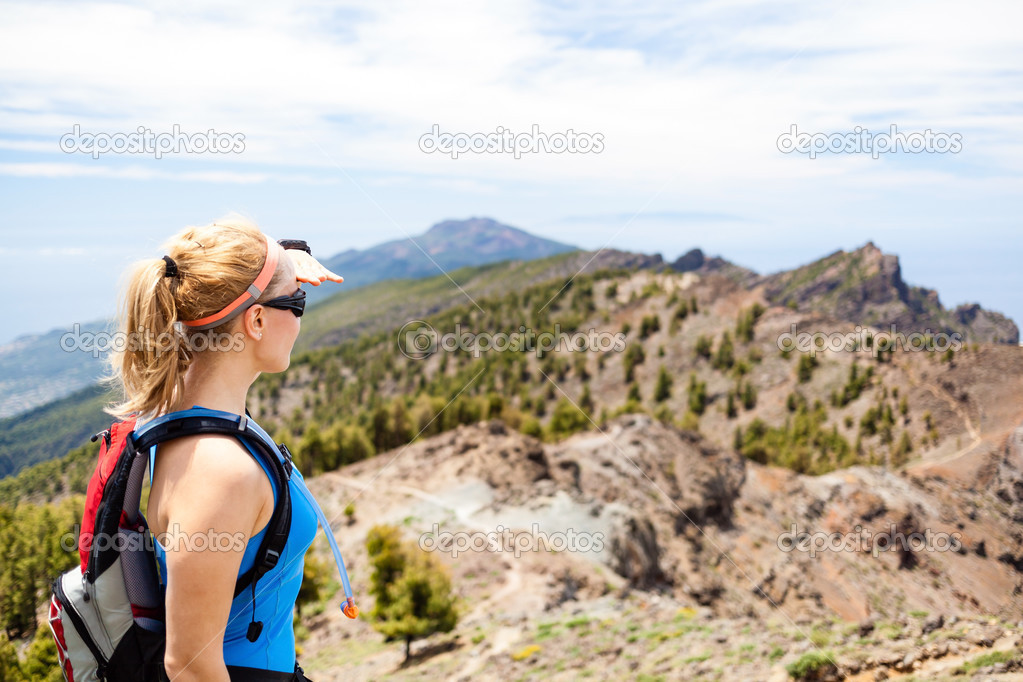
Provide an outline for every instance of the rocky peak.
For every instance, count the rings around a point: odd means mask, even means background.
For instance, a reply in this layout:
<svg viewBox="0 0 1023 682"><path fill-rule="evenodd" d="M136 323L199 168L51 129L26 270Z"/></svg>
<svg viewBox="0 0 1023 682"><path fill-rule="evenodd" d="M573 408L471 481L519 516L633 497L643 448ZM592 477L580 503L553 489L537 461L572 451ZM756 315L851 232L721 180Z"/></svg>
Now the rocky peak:
<svg viewBox="0 0 1023 682"><path fill-rule="evenodd" d="M851 252L840 250L805 266L761 278L766 297L773 303L817 312L829 317L884 328L894 324L906 333L929 330L934 333L960 333L968 340L1003 343L1018 343L1019 332L1014 322L997 313L983 310L978 306L966 306L954 311L945 310L934 290L909 286L903 279L898 256L885 253L871 241Z"/></svg>

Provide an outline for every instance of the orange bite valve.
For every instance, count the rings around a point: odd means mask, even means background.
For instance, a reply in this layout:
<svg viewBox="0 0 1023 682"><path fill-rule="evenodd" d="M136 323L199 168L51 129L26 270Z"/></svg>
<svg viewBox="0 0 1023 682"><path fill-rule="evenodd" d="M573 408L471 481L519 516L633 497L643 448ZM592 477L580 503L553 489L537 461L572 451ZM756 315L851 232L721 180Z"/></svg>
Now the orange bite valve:
<svg viewBox="0 0 1023 682"><path fill-rule="evenodd" d="M356 619L359 614L359 609L355 604L353 598L349 597L346 602L342 607L342 611L348 618L352 619Z"/></svg>

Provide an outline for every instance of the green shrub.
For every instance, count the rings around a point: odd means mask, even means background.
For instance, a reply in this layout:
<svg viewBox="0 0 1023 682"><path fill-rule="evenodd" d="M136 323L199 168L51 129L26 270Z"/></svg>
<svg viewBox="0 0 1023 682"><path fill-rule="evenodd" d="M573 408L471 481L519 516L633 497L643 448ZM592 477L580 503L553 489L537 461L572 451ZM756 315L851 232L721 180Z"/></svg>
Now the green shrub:
<svg viewBox="0 0 1023 682"><path fill-rule="evenodd" d="M834 662L832 654L819 651L812 651L802 655L798 660L786 666L786 670L794 680L818 680L837 672L837 667Z"/></svg>
<svg viewBox="0 0 1023 682"><path fill-rule="evenodd" d="M967 661L956 670L954 674L968 675L973 673L982 668L994 665L1000 663L1008 663L1014 660L1020 656L1019 650L1002 650L1000 651L994 651L980 655Z"/></svg>
<svg viewBox="0 0 1023 682"><path fill-rule="evenodd" d="M682 418L679 425L681 429L695 432L699 432L699 415L698 415L691 411L687 411Z"/></svg>
<svg viewBox="0 0 1023 682"><path fill-rule="evenodd" d="M523 420L519 430L524 434L532 437L539 438L542 436L543 430L539 421L535 418L530 416Z"/></svg>
<svg viewBox="0 0 1023 682"><path fill-rule="evenodd" d="M811 409L801 397L795 398L796 412L782 426L772 427L759 418L753 420L741 435L741 443L737 449L746 457L759 463L785 467L801 473L820 474L856 463L856 452L838 432L836 427L826 428L827 412L818 400Z"/></svg>
<svg viewBox="0 0 1023 682"><path fill-rule="evenodd" d="M553 438L567 435L587 429L591 424L586 413L566 398L562 398L555 406L548 427L548 431Z"/></svg>

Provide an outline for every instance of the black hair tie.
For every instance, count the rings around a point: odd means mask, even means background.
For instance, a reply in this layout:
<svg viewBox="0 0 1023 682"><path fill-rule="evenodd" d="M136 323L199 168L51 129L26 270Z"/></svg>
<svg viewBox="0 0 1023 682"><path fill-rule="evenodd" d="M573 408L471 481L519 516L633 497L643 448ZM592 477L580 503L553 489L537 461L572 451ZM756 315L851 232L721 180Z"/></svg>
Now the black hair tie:
<svg viewBox="0 0 1023 682"><path fill-rule="evenodd" d="M167 277L174 277L178 276L178 269L176 263L169 255L165 255L162 257L166 264L164 276Z"/></svg>

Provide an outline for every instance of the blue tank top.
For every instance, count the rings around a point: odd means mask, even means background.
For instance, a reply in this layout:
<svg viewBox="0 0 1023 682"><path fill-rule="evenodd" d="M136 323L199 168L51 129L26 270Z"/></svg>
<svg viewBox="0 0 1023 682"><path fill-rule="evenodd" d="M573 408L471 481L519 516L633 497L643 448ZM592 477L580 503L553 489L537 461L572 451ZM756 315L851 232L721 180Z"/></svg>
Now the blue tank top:
<svg viewBox="0 0 1023 682"><path fill-rule="evenodd" d="M255 614L253 614L252 589L245 589L232 603L224 637L223 654L225 664L291 673L295 670L296 658L293 622L293 612L303 577L305 554L314 539L317 529L317 518L309 500L303 477L294 467L289 483L292 508L291 525L283 554L275 567L262 576L256 584ZM248 541L239 570L239 576L253 567L259 546L267 531L265 527ZM154 543L162 584L166 585L169 579L164 548L158 543ZM265 471L271 482L275 504L278 496L272 474L246 442L240 441ZM246 635L252 620L263 622L263 629L255 642L250 642ZM238 417L232 414L194 407L189 413ZM151 482L157 446L152 446L149 457ZM269 441L274 442L251 418L248 422Z"/></svg>

